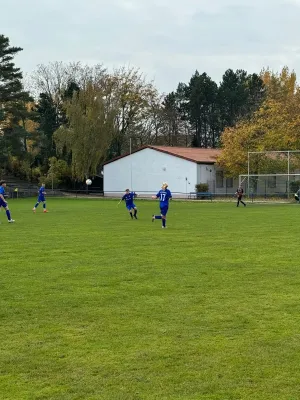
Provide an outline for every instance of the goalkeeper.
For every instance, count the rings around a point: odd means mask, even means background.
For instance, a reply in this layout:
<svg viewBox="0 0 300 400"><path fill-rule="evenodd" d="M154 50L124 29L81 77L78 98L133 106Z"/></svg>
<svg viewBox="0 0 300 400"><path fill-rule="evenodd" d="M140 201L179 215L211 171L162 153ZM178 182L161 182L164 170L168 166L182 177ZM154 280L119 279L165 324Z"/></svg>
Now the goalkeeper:
<svg viewBox="0 0 300 400"><path fill-rule="evenodd" d="M299 205L300 203L300 187L297 192L295 194L295 200L298 201Z"/></svg>

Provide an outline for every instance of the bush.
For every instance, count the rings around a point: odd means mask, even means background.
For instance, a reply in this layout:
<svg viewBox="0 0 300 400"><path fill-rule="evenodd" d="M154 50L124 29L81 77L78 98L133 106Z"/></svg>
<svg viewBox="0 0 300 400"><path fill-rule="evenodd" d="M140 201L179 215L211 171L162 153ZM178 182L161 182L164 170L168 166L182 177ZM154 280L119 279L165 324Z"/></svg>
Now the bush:
<svg viewBox="0 0 300 400"><path fill-rule="evenodd" d="M68 166L67 162L63 160L59 160L55 157L53 157L49 159L49 161L50 167L46 176L41 176L39 179L40 183L45 183L47 188L48 187L52 187L52 183L53 184L53 188L57 188L61 186L61 185L65 185L71 178L71 170L70 166Z"/></svg>
<svg viewBox="0 0 300 400"><path fill-rule="evenodd" d="M196 184L195 187L196 192L207 192L209 191L209 187L208 184L204 183L198 183L200 184Z"/></svg>
<svg viewBox="0 0 300 400"><path fill-rule="evenodd" d="M40 167L36 167L32 169L31 178L32 181L34 182L38 182L42 174Z"/></svg>

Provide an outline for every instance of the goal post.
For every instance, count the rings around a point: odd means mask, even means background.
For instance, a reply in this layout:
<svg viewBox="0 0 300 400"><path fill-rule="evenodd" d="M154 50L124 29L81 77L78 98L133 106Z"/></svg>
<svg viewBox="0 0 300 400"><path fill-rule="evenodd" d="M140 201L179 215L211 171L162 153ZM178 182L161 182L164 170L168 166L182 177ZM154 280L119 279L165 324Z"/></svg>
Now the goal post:
<svg viewBox="0 0 300 400"><path fill-rule="evenodd" d="M285 150L281 151L258 151L256 152L248 151L247 174L241 174L239 177L239 184L243 186L248 197L255 195L267 197L268 196L284 197L289 198L292 192L294 192L300 184L300 150Z"/></svg>
<svg viewBox="0 0 300 400"><path fill-rule="evenodd" d="M246 193L248 197L258 196L267 198L268 197L276 197L289 198L291 194L293 195L300 187L300 174L255 174L239 175L239 184L243 186L247 189Z"/></svg>

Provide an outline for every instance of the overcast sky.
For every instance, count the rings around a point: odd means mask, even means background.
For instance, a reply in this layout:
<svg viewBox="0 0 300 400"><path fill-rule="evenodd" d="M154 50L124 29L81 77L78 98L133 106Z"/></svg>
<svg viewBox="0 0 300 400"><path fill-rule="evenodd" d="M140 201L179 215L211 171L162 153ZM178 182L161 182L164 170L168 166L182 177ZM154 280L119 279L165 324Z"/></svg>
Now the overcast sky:
<svg viewBox="0 0 300 400"><path fill-rule="evenodd" d="M150 79L154 79L159 90L167 92L175 89L180 81L187 82L196 68L201 72L206 72L215 80L219 82L224 71L229 68L236 69L241 68L251 72L258 72L264 67L268 66L277 71L286 64L300 75L300 0L129 0L0 0L0 32L10 38L12 45L21 46L24 50L16 59L16 64L28 73L34 70L37 64L53 61L80 61L91 64L102 63L109 68L125 65L138 66Z"/></svg>

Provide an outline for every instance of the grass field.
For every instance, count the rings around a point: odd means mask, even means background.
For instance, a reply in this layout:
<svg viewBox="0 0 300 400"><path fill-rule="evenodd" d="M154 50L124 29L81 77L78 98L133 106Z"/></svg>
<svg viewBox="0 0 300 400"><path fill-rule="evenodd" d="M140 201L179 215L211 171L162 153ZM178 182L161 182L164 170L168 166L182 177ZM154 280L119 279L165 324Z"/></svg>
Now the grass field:
<svg viewBox="0 0 300 400"><path fill-rule="evenodd" d="M1 224L0 333L0 399L19 400L94 400L98 399L125 400L178 400L238 400L256 399L267 400L297 400L300 395L299 367L300 363L300 258L299 233L300 205L258 205L236 208L234 203L173 202L170 207L167 230L161 230L160 221L151 222L151 215L158 210L157 202L137 201L139 221L130 220L123 204L117 207L117 201L49 199L49 214L31 213L34 200L10 200L10 207L16 224L8 224L4 212L0 213Z"/></svg>

